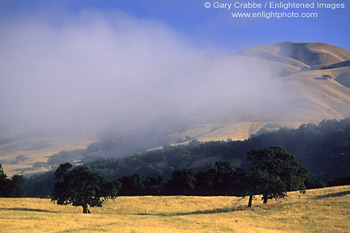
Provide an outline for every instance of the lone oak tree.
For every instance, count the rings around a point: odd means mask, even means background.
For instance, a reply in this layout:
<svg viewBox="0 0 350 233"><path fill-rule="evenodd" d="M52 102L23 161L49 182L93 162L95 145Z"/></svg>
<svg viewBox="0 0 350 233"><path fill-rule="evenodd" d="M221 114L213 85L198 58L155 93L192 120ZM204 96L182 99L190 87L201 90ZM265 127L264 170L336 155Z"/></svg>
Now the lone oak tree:
<svg viewBox="0 0 350 233"><path fill-rule="evenodd" d="M267 149L256 149L250 150L247 154L247 159L251 164L251 168L248 177L249 183L248 188L249 200L248 207L251 207L252 203L253 195L262 194L263 203L267 203L267 199L278 198L282 198L286 196L288 191L299 190L304 193L306 188L304 183L307 178L308 171L298 162L296 160L295 156L288 153L279 147L271 147Z"/></svg>
<svg viewBox="0 0 350 233"><path fill-rule="evenodd" d="M81 167L73 169L71 163L60 164L55 173L55 177L57 181L55 185L53 190L51 199L61 205L66 205L71 204L74 206L83 206L83 213L90 213L88 206L95 207L102 207L103 202L107 199L111 198L113 199L117 197L118 190L120 187L120 182L110 182L98 174L91 172L87 167Z"/></svg>

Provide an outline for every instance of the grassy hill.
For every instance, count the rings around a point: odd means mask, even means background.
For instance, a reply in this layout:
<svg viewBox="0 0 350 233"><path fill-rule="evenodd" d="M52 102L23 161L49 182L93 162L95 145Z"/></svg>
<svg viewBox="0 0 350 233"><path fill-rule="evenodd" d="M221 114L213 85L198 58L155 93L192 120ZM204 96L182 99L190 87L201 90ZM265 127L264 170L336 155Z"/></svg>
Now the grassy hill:
<svg viewBox="0 0 350 233"><path fill-rule="evenodd" d="M102 208L91 208L92 215L82 214L81 207L65 206L60 206L53 203L48 199L22 198L0 198L0 221L1 227L0 232L82 232L153 232L240 232L350 232L349 214L350 202L350 185L330 188L307 190L306 194L291 191L285 199L273 200L264 205L258 196L254 199L252 208L246 208L248 199L233 197L162 196L158 197L149 196L137 197L120 197L115 200L107 201Z"/></svg>
<svg viewBox="0 0 350 233"><path fill-rule="evenodd" d="M95 140L91 138L78 138L54 136L24 136L22 137L10 137L0 140L0 162L4 167L5 172L10 175L19 174L28 174L47 171L49 168L47 161L49 156L61 151L70 151L80 149L84 149Z"/></svg>
<svg viewBox="0 0 350 233"><path fill-rule="evenodd" d="M72 153L68 156L77 164L94 161L103 158L112 158L129 156L143 151L168 145L185 144L195 139L202 142L231 139L236 140L244 140L257 133L275 130L282 127L295 128L304 123L318 123L324 119L341 119L350 116L350 51L329 44L312 42L308 43L283 42L277 44L248 48L226 56L209 59L205 66L210 74L201 74L209 80L198 79L193 87L188 83L190 92L198 86L205 85L205 95L212 96L220 94L214 88L223 88L222 93L229 93L223 96L223 106L211 109L204 106L202 112L181 116L174 115L157 118L154 122L140 128L131 129L121 132L111 126L97 137L76 138L47 136L23 137L0 134L0 162L3 166L7 174L12 175L16 173L26 174L50 170L66 160L59 152L87 148L79 153ZM19 156L26 156L27 160L15 159ZM236 86L242 86L242 94ZM229 72L220 72L228 68Z"/></svg>

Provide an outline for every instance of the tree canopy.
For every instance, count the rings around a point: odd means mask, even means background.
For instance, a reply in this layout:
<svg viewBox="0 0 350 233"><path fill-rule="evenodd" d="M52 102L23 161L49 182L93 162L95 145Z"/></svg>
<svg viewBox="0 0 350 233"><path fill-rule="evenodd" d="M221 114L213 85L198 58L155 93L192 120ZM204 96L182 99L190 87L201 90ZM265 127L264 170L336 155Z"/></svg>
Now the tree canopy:
<svg viewBox="0 0 350 233"><path fill-rule="evenodd" d="M214 165L206 172L199 172L196 176L197 180L196 195L235 195L239 196L243 194L245 189L244 184L246 181L246 176L247 176L245 171L239 168L233 167L230 161L226 160L227 161L219 160L221 161L216 161Z"/></svg>
<svg viewBox="0 0 350 233"><path fill-rule="evenodd" d="M264 203L266 203L268 199L284 197L288 191L296 190L305 191L305 181L307 178L308 171L297 161L294 155L288 153L279 147L270 147L266 149L256 149L250 150L247 154L247 159L251 164L250 171L248 177L249 183L248 192L250 196L248 206L251 206L252 196L258 194L262 194Z"/></svg>
<svg viewBox="0 0 350 233"><path fill-rule="evenodd" d="M7 176L3 170L1 163L0 166L0 197L22 197L24 194L23 186L24 180L22 176L20 175L14 175L10 180Z"/></svg>
<svg viewBox="0 0 350 233"><path fill-rule="evenodd" d="M122 184L120 191L119 189L119 195L127 196L142 195L160 195L162 190L165 183L165 178L160 176L156 178L155 177L151 177L145 176L141 174L135 174L131 176L124 176L117 180Z"/></svg>
<svg viewBox="0 0 350 233"><path fill-rule="evenodd" d="M57 181L55 185L53 190L51 199L61 205L66 205L71 204L74 206L83 206L83 213L90 213L88 207L102 207L103 202L107 199L117 197L118 190L120 187L119 183L107 181L107 180L98 174L91 172L88 168L84 167L80 167L73 169L70 163L60 164L55 173L55 177Z"/></svg>
<svg viewBox="0 0 350 233"><path fill-rule="evenodd" d="M195 171L192 169L181 169L183 170L178 170L174 171L171 178L165 185L164 189L166 194L171 195L188 195L193 194L194 188L195 190L196 184Z"/></svg>

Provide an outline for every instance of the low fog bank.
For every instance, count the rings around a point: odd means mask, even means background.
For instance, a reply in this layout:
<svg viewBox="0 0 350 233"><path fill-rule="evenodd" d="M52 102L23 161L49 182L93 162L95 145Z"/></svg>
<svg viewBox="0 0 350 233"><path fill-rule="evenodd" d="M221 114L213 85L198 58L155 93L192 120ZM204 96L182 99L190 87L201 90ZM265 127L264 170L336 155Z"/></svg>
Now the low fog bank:
<svg viewBox="0 0 350 233"><path fill-rule="evenodd" d="M0 38L0 128L8 132L30 132L69 135L100 135L103 139L112 131L124 132L141 130L146 131L165 132L185 128L190 125L212 122L238 121L259 116L259 120L287 117L289 112L287 103L294 97L274 76L278 72L253 59L234 56L219 58L208 56L216 51L196 47L196 42L184 35L155 20L137 19L119 12L98 12L89 10L73 15L59 14L60 20L47 19L47 14L25 15L19 18L9 18L0 24L1 33Z"/></svg>

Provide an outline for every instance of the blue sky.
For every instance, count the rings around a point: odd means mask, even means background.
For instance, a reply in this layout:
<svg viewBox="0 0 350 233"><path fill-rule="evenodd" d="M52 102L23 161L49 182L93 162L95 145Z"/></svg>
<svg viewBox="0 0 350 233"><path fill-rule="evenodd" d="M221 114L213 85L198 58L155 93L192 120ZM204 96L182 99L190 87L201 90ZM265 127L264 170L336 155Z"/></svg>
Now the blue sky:
<svg viewBox="0 0 350 233"><path fill-rule="evenodd" d="M37 12L63 12L67 14L77 14L85 9L93 9L100 12L109 11L120 11L132 17L149 20L155 20L163 23L178 33L190 37L198 47L210 47L229 53L251 46L268 44L286 41L292 41L303 42L316 41L330 43L350 50L350 32L349 28L350 16L350 3L342 0L322 0L318 2L331 3L345 3L345 9L330 10L314 9L310 11L319 13L318 18L298 19L235 19L231 17L231 11L224 9L206 9L203 5L206 0L55 0L51 1L43 0L29 0L25 1L17 0L2 0L0 6L1 22L4 23L24 14L37 14ZM315 1L305 0L295 0L296 3L309 3ZM225 0L224 3L232 3L236 1ZM59 21L59 18L51 18L52 21ZM261 0L256 0L256 2L266 2ZM216 1L208 0L212 4ZM294 11L300 13L300 9ZM55 17L55 13L51 16Z"/></svg>

